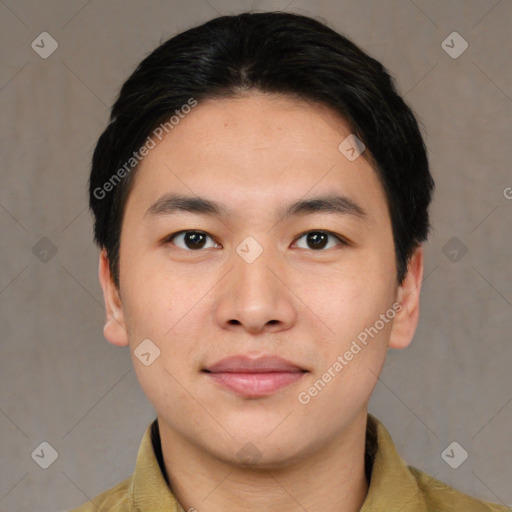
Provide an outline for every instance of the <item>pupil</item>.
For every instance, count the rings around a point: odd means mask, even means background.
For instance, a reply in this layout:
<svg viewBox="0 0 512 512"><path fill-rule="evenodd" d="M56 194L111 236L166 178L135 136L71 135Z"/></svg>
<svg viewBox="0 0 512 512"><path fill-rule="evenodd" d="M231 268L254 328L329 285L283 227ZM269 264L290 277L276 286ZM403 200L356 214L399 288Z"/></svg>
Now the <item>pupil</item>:
<svg viewBox="0 0 512 512"><path fill-rule="evenodd" d="M324 233L317 232L313 232L308 234L307 241L314 247L311 247L316 249L325 247L325 246L327 242L327 235Z"/></svg>
<svg viewBox="0 0 512 512"><path fill-rule="evenodd" d="M186 245L190 248L200 248L204 245L205 239L204 235L201 233L194 232L190 232L186 234L185 239Z"/></svg>

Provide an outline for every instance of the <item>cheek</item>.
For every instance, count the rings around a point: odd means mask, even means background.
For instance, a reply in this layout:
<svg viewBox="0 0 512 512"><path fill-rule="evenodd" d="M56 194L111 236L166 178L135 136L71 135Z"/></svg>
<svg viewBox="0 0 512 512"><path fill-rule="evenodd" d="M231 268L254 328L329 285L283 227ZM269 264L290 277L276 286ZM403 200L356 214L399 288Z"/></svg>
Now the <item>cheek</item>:
<svg viewBox="0 0 512 512"><path fill-rule="evenodd" d="M336 400L337 392L349 393L355 397L365 395L371 392L384 362L395 311L392 307L394 302L394 274L374 265L372 272L348 272L343 276L310 291L309 299L315 304L315 313L328 325L329 329L322 328L320 332L328 334L317 338L315 343L319 365L317 378L330 369L336 376L329 385L331 392L324 395L327 400Z"/></svg>
<svg viewBox="0 0 512 512"><path fill-rule="evenodd" d="M149 366L144 366L133 356L133 364L139 384L145 395L158 413L163 413L169 417L175 416L178 410L180 415L197 414L193 409L195 402L190 397L186 390L186 386L180 385L186 381L173 368L169 368L165 354L163 353Z"/></svg>
<svg viewBox="0 0 512 512"><path fill-rule="evenodd" d="M134 341L141 336L158 339L165 338L173 328L186 313L188 303L194 298L194 290L187 286L183 276L174 275L166 271L165 266L146 257L142 254L139 258L135 255L125 261L125 274L123 284L125 299L124 303L125 317L134 327Z"/></svg>
<svg viewBox="0 0 512 512"><path fill-rule="evenodd" d="M207 315L212 313L208 310L209 301L205 296L205 283L192 276L168 272L161 265L158 269L155 264L146 265L141 261L134 268L126 282L125 294L126 298L124 305L125 320L130 327L130 342L132 353L144 338L152 340L160 351L158 363L175 374L185 374L197 349L196 345L204 340L204 326L207 321ZM143 378L152 378L151 375L146 376L142 374Z"/></svg>

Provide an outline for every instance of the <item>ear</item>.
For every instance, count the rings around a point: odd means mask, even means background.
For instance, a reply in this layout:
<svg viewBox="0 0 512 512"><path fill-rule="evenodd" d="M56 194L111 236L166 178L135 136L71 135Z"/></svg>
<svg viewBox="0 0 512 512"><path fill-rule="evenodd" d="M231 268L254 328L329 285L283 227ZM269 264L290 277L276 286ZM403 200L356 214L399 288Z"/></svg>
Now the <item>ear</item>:
<svg viewBox="0 0 512 512"><path fill-rule="evenodd" d="M123 307L118 290L114 283L110 271L108 257L104 248L100 253L99 264L99 279L102 287L106 311L106 322L103 330L104 336L110 343L120 346L125 346L129 344L129 339L125 323Z"/></svg>
<svg viewBox="0 0 512 512"><path fill-rule="evenodd" d="M397 290L397 302L403 306L397 313L394 319L389 341L389 347L397 349L405 348L411 343L417 327L419 319L419 305L420 293L423 276L423 249L420 244L415 250L409 261L407 273L402 283Z"/></svg>

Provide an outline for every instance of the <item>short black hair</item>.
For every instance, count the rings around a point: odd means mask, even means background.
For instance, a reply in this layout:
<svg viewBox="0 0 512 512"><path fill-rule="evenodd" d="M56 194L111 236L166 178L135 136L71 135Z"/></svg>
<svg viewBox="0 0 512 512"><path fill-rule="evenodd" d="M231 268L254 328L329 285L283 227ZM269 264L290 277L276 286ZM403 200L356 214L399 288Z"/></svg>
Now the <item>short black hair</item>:
<svg viewBox="0 0 512 512"><path fill-rule="evenodd" d="M140 157L139 150L154 137L155 131L164 123L167 132L185 109L209 99L238 97L251 90L282 95L327 106L339 114L366 148L363 155L372 164L384 189L391 220L396 255L397 283L401 284L406 274L408 262L415 248L427 238L430 227L428 210L434 185L429 169L426 147L413 112L398 93L393 79L382 65L345 37L318 20L297 14L277 12L246 12L236 15L218 17L178 34L164 42L145 58L123 85L111 111L110 122L98 141L94 151L89 185L90 207L94 216L94 238L99 247L106 250L114 283L119 288L119 256L122 219L126 202Z"/></svg>

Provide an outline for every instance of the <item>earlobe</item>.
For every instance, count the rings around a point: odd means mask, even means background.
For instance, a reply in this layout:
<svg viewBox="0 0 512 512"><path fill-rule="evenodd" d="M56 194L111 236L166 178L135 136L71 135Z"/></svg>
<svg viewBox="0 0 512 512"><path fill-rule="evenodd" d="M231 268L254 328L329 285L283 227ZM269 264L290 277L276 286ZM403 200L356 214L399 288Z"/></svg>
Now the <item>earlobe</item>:
<svg viewBox="0 0 512 512"><path fill-rule="evenodd" d="M103 291L106 313L106 320L103 331L105 338L111 343L118 346L125 346L129 344L129 340L124 317L124 311L118 290L113 281L110 271L108 258L105 248L100 252L99 263L99 278Z"/></svg>
<svg viewBox="0 0 512 512"><path fill-rule="evenodd" d="M397 301L402 307L394 319L388 347L398 349L406 348L411 342L416 331L419 319L419 307L420 293L423 276L423 249L420 244L415 250L409 261L407 273L402 283L398 288L397 297Z"/></svg>

